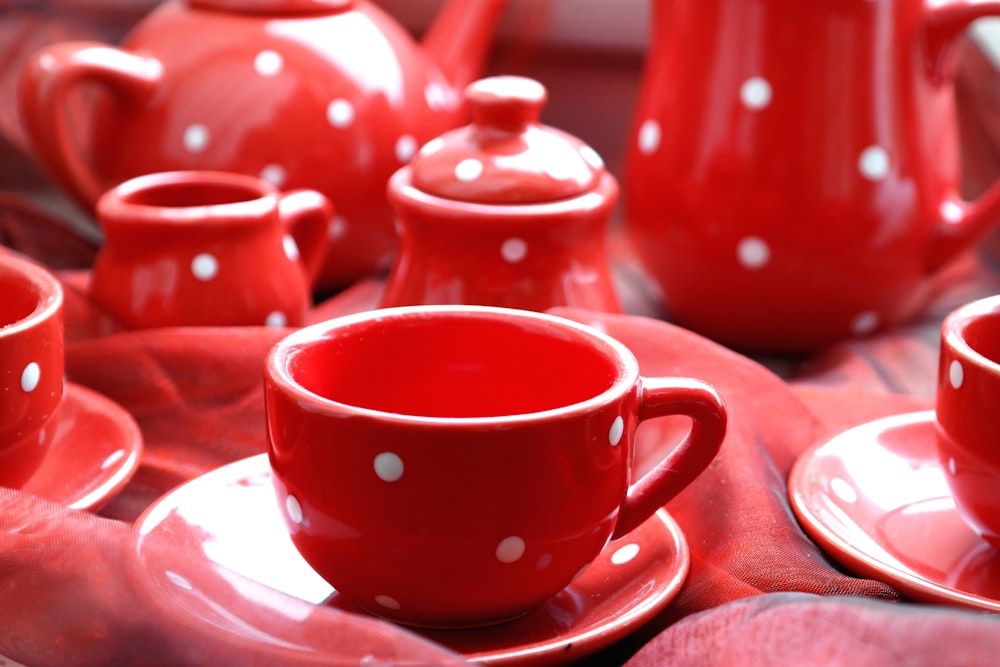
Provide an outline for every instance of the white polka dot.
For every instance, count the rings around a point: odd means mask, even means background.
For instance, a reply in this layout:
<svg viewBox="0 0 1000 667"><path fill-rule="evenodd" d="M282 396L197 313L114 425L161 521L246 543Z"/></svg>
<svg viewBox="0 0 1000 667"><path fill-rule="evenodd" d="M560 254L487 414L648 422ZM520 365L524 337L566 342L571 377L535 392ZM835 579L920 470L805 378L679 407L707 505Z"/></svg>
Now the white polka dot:
<svg viewBox="0 0 1000 667"><path fill-rule="evenodd" d="M964 379L964 368L959 360L953 360L949 367L949 380L951 385L955 390L962 386Z"/></svg>
<svg viewBox="0 0 1000 667"><path fill-rule="evenodd" d="M949 458L947 466L949 471L952 476L956 475L957 471L957 466L956 462L954 458Z"/></svg>
<svg viewBox="0 0 1000 667"><path fill-rule="evenodd" d="M289 494L286 498L286 509L290 519L297 524L301 524L303 520L303 515L300 503L293 495Z"/></svg>
<svg viewBox="0 0 1000 667"><path fill-rule="evenodd" d="M294 238L290 235L285 235L282 240L283 248L287 258L294 263L300 259L300 251Z"/></svg>
<svg viewBox="0 0 1000 667"><path fill-rule="evenodd" d="M331 221L328 230L328 238L331 240L338 240L342 238L346 235L348 227L347 220L342 216L337 215Z"/></svg>
<svg viewBox="0 0 1000 667"><path fill-rule="evenodd" d="M953 223L953 224L962 222L965 218L965 210L962 205L954 201L946 201L941 206L941 214L945 222Z"/></svg>
<svg viewBox="0 0 1000 667"><path fill-rule="evenodd" d="M279 73L283 66L283 59L280 54L272 50L263 50L255 57L254 64L255 71L261 76L270 77Z"/></svg>
<svg viewBox="0 0 1000 667"><path fill-rule="evenodd" d="M448 93L446 89L437 82L431 82L425 87L424 96L429 107L433 110L440 110L448 107Z"/></svg>
<svg viewBox="0 0 1000 667"><path fill-rule="evenodd" d="M410 135L402 135L397 141L395 145L395 154L400 163L406 163L410 161L416 153L418 146L416 139Z"/></svg>
<svg viewBox="0 0 1000 667"><path fill-rule="evenodd" d="M638 135L638 147L640 152L644 154L652 154L659 148L661 137L661 132L659 124L654 120L646 120L640 127Z"/></svg>
<svg viewBox="0 0 1000 667"><path fill-rule="evenodd" d="M860 173L866 178L873 181L880 180L889 174L890 163L888 154L886 150L879 146L871 146L863 150L859 158L858 165Z"/></svg>
<svg viewBox="0 0 1000 667"><path fill-rule="evenodd" d="M401 608L401 604L397 600L390 596L386 595L376 595L374 599L377 604L384 608L392 610L398 610Z"/></svg>
<svg viewBox="0 0 1000 667"><path fill-rule="evenodd" d="M742 102L748 109L755 110L759 110L766 107L770 104L772 97L772 89L770 84L766 79L759 77L753 77L745 81L740 88L740 98Z"/></svg>
<svg viewBox="0 0 1000 667"><path fill-rule="evenodd" d="M617 416L612 423L609 433L609 442L612 446L616 446L619 444L624 432L624 424L622 416Z"/></svg>
<svg viewBox="0 0 1000 667"><path fill-rule="evenodd" d="M501 246L501 255L506 262L514 264L520 262L526 257L528 249L527 243L523 239L517 238L511 238L504 241Z"/></svg>
<svg viewBox="0 0 1000 667"><path fill-rule="evenodd" d="M615 565L623 565L634 559L638 554L640 550L640 546L634 543L630 543L621 547L614 552L611 557L611 562Z"/></svg>
<svg viewBox="0 0 1000 667"><path fill-rule="evenodd" d="M759 269L765 266L770 260L770 249L768 244L762 239L758 237L746 237L737 245L737 255L739 263L745 268L753 270Z"/></svg>
<svg viewBox="0 0 1000 667"><path fill-rule="evenodd" d="M377 455L374 459L373 464L374 470L377 476L384 481L389 482L394 482L400 479L404 472L404 464L401 458L393 452L384 452Z"/></svg>
<svg viewBox="0 0 1000 667"><path fill-rule="evenodd" d="M195 256L191 263L191 270L193 275L198 279L204 281L212 280L217 274L219 268L217 259L212 255L208 253L203 253Z"/></svg>
<svg viewBox="0 0 1000 667"><path fill-rule="evenodd" d="M879 321L879 317L877 313L873 311L865 311L854 318L851 324L851 329L855 334L860 335L871 333L878 327Z"/></svg>
<svg viewBox="0 0 1000 667"><path fill-rule="evenodd" d="M34 362L29 362L22 371L20 381L23 392L31 392L36 389L40 381L40 367L38 363Z"/></svg>
<svg viewBox="0 0 1000 667"><path fill-rule="evenodd" d="M327 108L327 120L333 127L342 129L348 126L353 122L355 115L355 111L353 105L347 100L339 98L332 101Z"/></svg>
<svg viewBox="0 0 1000 667"><path fill-rule="evenodd" d="M193 590L192 584L184 577L172 571L166 570L164 573L168 580L178 587L188 590Z"/></svg>
<svg viewBox="0 0 1000 667"><path fill-rule="evenodd" d="M503 563L512 563L517 561L524 555L526 547L524 540L516 535L503 539L496 548L496 558Z"/></svg>
<svg viewBox="0 0 1000 667"><path fill-rule="evenodd" d="M550 553L543 553L537 560L535 565L536 569L540 571L548 568L552 564L553 560L553 555Z"/></svg>
<svg viewBox="0 0 1000 667"><path fill-rule="evenodd" d="M185 149L192 153L202 153L208 145L209 141L209 134L208 129L203 125L195 124L186 128L183 135L183 142Z"/></svg>
<svg viewBox="0 0 1000 667"><path fill-rule="evenodd" d="M271 164L264 167L260 173L260 177L265 180L278 187L280 187L284 185L287 175L285 170L281 165L275 164Z"/></svg>
<svg viewBox="0 0 1000 667"><path fill-rule="evenodd" d="M830 491L836 496L847 503L852 504L856 502L858 498L856 490L853 486L843 479L838 477L833 477L830 482Z"/></svg>
<svg viewBox="0 0 1000 667"><path fill-rule="evenodd" d="M480 161L473 158L467 158L458 163L453 171L456 179L462 182L470 182L475 180L480 177L484 170L484 165Z"/></svg>
<svg viewBox="0 0 1000 667"><path fill-rule="evenodd" d="M276 327L278 328L287 326L287 317L282 311L273 311L266 316L265 323L266 327Z"/></svg>
<svg viewBox="0 0 1000 667"><path fill-rule="evenodd" d="M600 155L592 147L585 145L579 149L580 154L588 164L595 169L599 170L604 168L604 162Z"/></svg>

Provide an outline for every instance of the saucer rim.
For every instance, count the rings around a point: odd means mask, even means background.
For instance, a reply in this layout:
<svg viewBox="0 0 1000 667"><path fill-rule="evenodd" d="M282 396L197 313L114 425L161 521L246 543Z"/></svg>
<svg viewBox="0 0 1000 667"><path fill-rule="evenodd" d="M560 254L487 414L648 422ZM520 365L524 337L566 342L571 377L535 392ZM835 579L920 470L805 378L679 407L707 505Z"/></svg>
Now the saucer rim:
<svg viewBox="0 0 1000 667"><path fill-rule="evenodd" d="M56 474L48 469L54 456L88 451L87 447L74 438L73 429L69 430L53 443L38 469L18 490L35 495L75 510L96 511L112 500L130 481L140 466L144 442L141 430L132 415L118 403L94 390L69 381L65 381L63 398L55 415L59 419L65 404L72 403L79 413L104 415L117 423L117 431L122 434L120 443L125 454L121 461L110 468L106 475L95 475L90 482L65 493ZM45 488L33 490L32 485L38 483L44 484Z"/></svg>
<svg viewBox="0 0 1000 667"><path fill-rule="evenodd" d="M682 589L688 577L691 565L690 548L682 529L665 507L658 510L640 526L655 522L659 524L657 533L673 553L673 566L664 572L663 583L643 593L639 602L611 617L605 617L576 630L531 643L515 643L502 648L491 648L479 651L461 650L441 641L451 630L422 630L405 626L400 626L443 646L473 663L492 666L533 667L562 664L587 657L609 646L636 631L665 609ZM271 473L266 453L237 460L209 471L178 486L162 496L144 510L133 522L133 528L141 535L149 534L168 516L170 498L207 478L224 479L228 470L242 471L243 477L262 472ZM629 540L630 533L608 543L602 553ZM348 613L369 613L361 611Z"/></svg>
<svg viewBox="0 0 1000 667"><path fill-rule="evenodd" d="M899 414L872 420L832 435L813 445L796 459L788 476L788 494L791 507L802 528L823 550L856 574L886 582L916 601L950 604L971 609L1000 612L1000 600L953 588L922 575L898 561L888 562L857 547L839 530L814 512L805 489L816 486L806 482L807 475L824 450L847 441L860 442L859 433L880 432L912 425L932 427L935 413L932 409ZM857 530L878 541L876 537L856 525ZM941 466L935 459L929 459L937 467ZM864 438L865 444L872 444L869 438Z"/></svg>

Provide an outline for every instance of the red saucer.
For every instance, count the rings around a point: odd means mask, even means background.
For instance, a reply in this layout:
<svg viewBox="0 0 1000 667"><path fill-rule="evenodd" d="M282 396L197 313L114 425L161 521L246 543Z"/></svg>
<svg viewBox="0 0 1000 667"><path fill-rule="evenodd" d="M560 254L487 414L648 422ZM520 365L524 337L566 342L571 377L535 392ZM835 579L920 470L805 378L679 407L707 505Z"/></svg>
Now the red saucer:
<svg viewBox="0 0 1000 667"><path fill-rule="evenodd" d="M914 599L1000 612L1000 554L984 541L959 517L935 452L934 411L921 411L876 420L846 431L804 453L796 462L789 477L789 493L793 510L806 531L820 546L857 574L885 581Z"/></svg>
<svg viewBox="0 0 1000 667"><path fill-rule="evenodd" d="M20 490L63 504L72 509L91 510L99 509L124 487L138 468L143 444L141 431L129 413L111 400L87 388L66 382L63 399L55 416L56 432L51 448L37 471Z"/></svg>
<svg viewBox="0 0 1000 667"><path fill-rule="evenodd" d="M470 661L493 665L538 665L571 662L609 645L633 631L662 610L679 591L688 572L689 552L681 531L668 513L663 510L624 538L612 542L580 578L540 608L516 621L482 629L454 631L416 631L421 635L458 652ZM196 549L212 561L248 578L308 601L327 604L351 612L364 613L342 598L306 564L290 541L277 507L266 455L259 455L222 467L183 485L154 503L135 523L140 534L162 538L189 551ZM192 613L180 600L175 606L177 613ZM218 619L207 619L202 620L225 627ZM145 541L139 540L140 560Z"/></svg>

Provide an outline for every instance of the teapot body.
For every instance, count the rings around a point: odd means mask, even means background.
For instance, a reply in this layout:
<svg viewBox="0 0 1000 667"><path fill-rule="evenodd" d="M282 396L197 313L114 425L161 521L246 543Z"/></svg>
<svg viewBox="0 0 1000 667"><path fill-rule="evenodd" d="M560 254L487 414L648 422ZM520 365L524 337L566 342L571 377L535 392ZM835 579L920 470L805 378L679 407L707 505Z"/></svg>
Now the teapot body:
<svg viewBox="0 0 1000 667"><path fill-rule="evenodd" d="M109 187L140 174L177 170L224 170L262 177L281 188L311 188L321 192L337 205L318 286L334 288L390 265L397 242L383 188L390 174L408 162L421 143L464 120L461 97L429 55L396 23L375 6L362 0L335 5L324 11L245 12L173 0L167 0L134 29L120 48L70 42L46 53L24 77L21 98L23 116L35 118L33 134L41 158L60 181L88 207ZM98 84L85 134L78 142L59 141L63 98L44 98L60 70L73 71L63 78Z"/></svg>
<svg viewBox="0 0 1000 667"><path fill-rule="evenodd" d="M661 291L670 318L737 348L773 351L804 351L897 323L920 309L938 260L931 248L940 229L965 217L968 205L959 198L959 148L952 86L953 50L945 48L963 19L932 22L923 0L878 0L871 2L768 0L658 0L655 10L655 31L630 140L624 196L627 232L641 263ZM956 223L955 233L972 239L981 229L967 231ZM928 53L928 43L939 35L940 51ZM706 49L713 57L695 57Z"/></svg>

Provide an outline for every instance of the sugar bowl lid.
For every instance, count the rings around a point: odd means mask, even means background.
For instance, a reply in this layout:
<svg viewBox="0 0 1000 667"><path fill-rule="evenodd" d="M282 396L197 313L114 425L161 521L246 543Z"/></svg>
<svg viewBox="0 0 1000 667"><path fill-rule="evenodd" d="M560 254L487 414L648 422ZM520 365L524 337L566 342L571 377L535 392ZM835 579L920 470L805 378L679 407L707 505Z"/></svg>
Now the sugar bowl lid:
<svg viewBox="0 0 1000 667"><path fill-rule="evenodd" d="M410 163L412 185L425 193L445 199L488 204L520 204L549 202L575 197L597 187L605 171L602 159L591 147L565 132L540 124L539 116L548 96L542 84L532 79L518 76L498 76L478 80L467 87L464 93L472 114L471 124L445 133L425 144Z"/></svg>

